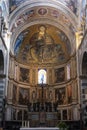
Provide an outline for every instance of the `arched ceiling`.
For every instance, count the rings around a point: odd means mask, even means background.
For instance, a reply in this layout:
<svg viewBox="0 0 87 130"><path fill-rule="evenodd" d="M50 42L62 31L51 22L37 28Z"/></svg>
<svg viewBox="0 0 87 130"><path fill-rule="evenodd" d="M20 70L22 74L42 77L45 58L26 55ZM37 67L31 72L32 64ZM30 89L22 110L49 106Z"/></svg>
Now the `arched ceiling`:
<svg viewBox="0 0 87 130"><path fill-rule="evenodd" d="M78 0L56 0L52 2L58 2L69 8L75 15L78 15ZM10 4L10 13L12 13L15 9L18 8L19 6L23 4L26 5L26 3L28 4L29 0L11 0L9 4ZM49 5L51 3L52 0L47 0L47 2L49 2ZM37 3L38 1L32 0L32 2L34 2ZM39 0L39 3L41 2L41 3L43 3L43 1ZM31 0L30 0L31 1ZM44 0L45 1L45 0Z"/></svg>
<svg viewBox="0 0 87 130"><path fill-rule="evenodd" d="M78 27L77 25L78 21L78 4L77 0L43 0L45 1L39 0L13 0L13 3L10 3L10 11L9 26L11 33L12 31L11 40L11 51L14 55L14 51L17 43L17 39L19 38L21 34L26 34L26 35L23 40L20 49L24 48L24 44L26 49L26 44L28 44L30 43L30 39L32 36L30 38L30 34L31 35L38 33L38 27L42 25L43 25L47 28L46 32L47 30L48 35L50 35L53 39L55 45L60 44L60 45L62 48L63 53L65 54L66 59L65 61L69 59L69 58L75 51L75 32L77 31ZM63 35L68 42L64 41L62 41ZM28 29L29 31L27 34L23 32L27 32ZM70 48L70 52L69 53L68 48ZM19 53L16 53L16 57L17 55ZM61 34L61 37L58 36ZM55 33L55 37L54 35Z"/></svg>

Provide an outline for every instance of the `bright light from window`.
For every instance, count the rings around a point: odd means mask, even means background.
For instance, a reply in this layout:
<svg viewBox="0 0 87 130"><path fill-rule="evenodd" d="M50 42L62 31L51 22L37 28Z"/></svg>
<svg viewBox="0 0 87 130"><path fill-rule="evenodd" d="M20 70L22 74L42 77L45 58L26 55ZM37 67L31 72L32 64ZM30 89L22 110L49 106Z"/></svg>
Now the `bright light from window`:
<svg viewBox="0 0 87 130"><path fill-rule="evenodd" d="M67 80L71 79L70 78L70 64L68 64L67 67Z"/></svg>
<svg viewBox="0 0 87 130"><path fill-rule="evenodd" d="M38 84L46 84L46 75L47 77L46 73L47 74L46 71L47 70L42 69L38 71Z"/></svg>

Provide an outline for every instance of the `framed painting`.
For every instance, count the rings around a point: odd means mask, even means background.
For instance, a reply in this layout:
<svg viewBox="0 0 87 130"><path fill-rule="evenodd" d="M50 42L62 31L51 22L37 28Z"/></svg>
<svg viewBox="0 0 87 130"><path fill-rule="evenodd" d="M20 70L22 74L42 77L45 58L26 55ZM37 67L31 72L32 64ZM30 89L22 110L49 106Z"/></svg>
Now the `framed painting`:
<svg viewBox="0 0 87 130"><path fill-rule="evenodd" d="M66 104L66 90L64 86L63 88L59 88L55 90L55 99L58 103L58 105L62 105Z"/></svg>
<svg viewBox="0 0 87 130"><path fill-rule="evenodd" d="M20 81L25 83L29 83L29 69L24 68L20 68L20 75L19 79Z"/></svg>
<svg viewBox="0 0 87 130"><path fill-rule="evenodd" d="M19 104L22 105L28 105L29 101L29 89L25 88L21 88L20 86L19 91Z"/></svg>
<svg viewBox="0 0 87 130"><path fill-rule="evenodd" d="M55 83L57 83L64 82L65 78L65 68L63 67L61 68L55 69Z"/></svg>

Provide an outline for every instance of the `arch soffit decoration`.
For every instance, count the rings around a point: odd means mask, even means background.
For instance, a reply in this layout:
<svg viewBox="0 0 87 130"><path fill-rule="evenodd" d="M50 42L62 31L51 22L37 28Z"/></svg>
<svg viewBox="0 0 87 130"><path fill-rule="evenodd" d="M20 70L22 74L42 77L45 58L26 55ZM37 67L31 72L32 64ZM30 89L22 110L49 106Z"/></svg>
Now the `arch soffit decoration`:
<svg viewBox="0 0 87 130"><path fill-rule="evenodd" d="M33 7L37 7L42 6L45 7L43 6L53 7L56 9L54 10L59 10L59 11L64 13L69 19L72 24L73 22L74 27L76 27L77 20L77 16L66 6L61 2L57 0L54 1L54 0L49 1L51 0L44 0L44 2L41 0L37 0L35 3L35 0L28 0L30 1L26 1L21 4L19 5L21 6L19 6L10 14L9 21L11 21L10 25L12 22L13 21L14 23L13 19L14 21L18 16L19 15L20 15L26 11L28 9L32 8Z"/></svg>
<svg viewBox="0 0 87 130"><path fill-rule="evenodd" d="M71 10L70 10L65 6L59 2L58 1L56 2L53 1L52 3L51 1L49 2L45 1L47 2L41 2L41 4L39 0L39 4L37 0L37 3L29 1L30 2L26 2L22 4L18 7L11 13L9 19L10 29L10 31L12 27L14 23L14 21L15 23L18 18L19 16L20 18L21 14L23 14L29 11L30 10L32 9L30 8L36 8L34 7L41 8L39 7L47 8L48 11L49 7L51 11L53 7L55 12L56 11L57 16L58 15L57 13L58 11L59 15L63 15L65 17L66 21L69 21L72 25L76 32L77 28L77 20L78 22L77 18L78 19L75 15L74 12L73 14ZM46 17L47 16L48 18L47 14L43 16ZM54 18L52 17L51 17L52 19ZM56 20L58 20L57 18Z"/></svg>
<svg viewBox="0 0 87 130"><path fill-rule="evenodd" d="M37 23L42 23L40 24L45 23L42 21L46 21L44 22L47 23L50 21L48 20L53 21L49 23L56 25L54 24L57 23L56 26L57 24L57 28L61 29L68 37L70 41L71 42L75 44L75 37L74 33L75 33L77 28L76 25L77 25L76 22L77 18L76 17L73 13L69 11L67 7L66 7L60 3L56 2L55 3L53 2L54 3L50 2L49 5L47 2L41 3L37 3L39 2L35 3L30 1L29 2L25 2L25 4L19 6L11 15L9 21L10 25L9 23L10 26L10 31L12 31L11 29L12 29L14 25L21 16L21 14L25 14L26 12L30 11L34 8L36 9L36 13L41 7L39 6L42 6L44 3L43 9L47 9L46 10L48 14L49 10L52 11L56 11L55 15L54 13L55 16L48 17L47 13L46 16L45 14L42 20L41 22L41 17L44 15L40 15L38 12L38 16L36 16L38 20L37 20L38 22ZM13 49L15 41L17 37L22 31L31 25L32 22L32 20L34 25L36 23L36 18L34 20L35 15L30 22L29 20L31 19L29 19L25 20L23 23L23 20L19 26L17 26L17 29L15 26L15 30L16 34L14 33L12 33L12 38L13 40L15 36L15 40L14 39L13 43L11 43ZM58 21L59 17L60 14L64 16L64 19L62 21L66 20L64 21L68 24L67 25L61 22L61 18L59 23L59 19ZM72 30L74 32L71 32L71 28ZM73 36L70 36L70 32L71 34ZM66 32L67 32L69 33L66 34ZM74 39L72 42L73 37ZM58 12L59 14L56 13ZM72 39L69 38L71 37ZM35 20L35 23L34 22ZM69 26L70 25L72 26ZM21 31L18 31L19 30ZM65 29L65 32L64 31Z"/></svg>

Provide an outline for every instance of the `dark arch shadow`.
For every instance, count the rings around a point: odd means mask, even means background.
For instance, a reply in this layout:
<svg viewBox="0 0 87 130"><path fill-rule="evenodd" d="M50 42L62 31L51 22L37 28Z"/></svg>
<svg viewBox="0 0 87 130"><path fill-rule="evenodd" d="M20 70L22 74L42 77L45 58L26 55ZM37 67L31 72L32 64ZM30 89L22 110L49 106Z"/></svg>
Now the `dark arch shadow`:
<svg viewBox="0 0 87 130"><path fill-rule="evenodd" d="M4 59L2 50L0 50L0 74L3 74L4 72Z"/></svg>
<svg viewBox="0 0 87 130"><path fill-rule="evenodd" d="M84 52L82 62L82 75L87 75L87 52Z"/></svg>

